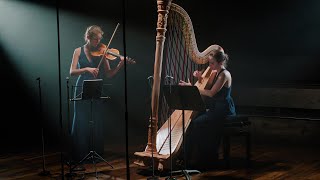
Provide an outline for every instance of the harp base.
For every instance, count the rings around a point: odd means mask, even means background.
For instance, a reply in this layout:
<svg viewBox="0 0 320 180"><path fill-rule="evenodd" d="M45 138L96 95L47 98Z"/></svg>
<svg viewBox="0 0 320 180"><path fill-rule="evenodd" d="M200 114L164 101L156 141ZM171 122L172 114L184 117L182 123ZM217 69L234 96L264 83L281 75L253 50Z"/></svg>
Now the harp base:
<svg viewBox="0 0 320 180"><path fill-rule="evenodd" d="M152 154L152 152L145 151L143 152L135 152L134 154L137 158L136 162L135 160L134 163L135 164L144 167L152 167L153 163L154 165L158 171L163 171L166 166L168 158L171 156L167 155L162 155L157 153L157 152Z"/></svg>

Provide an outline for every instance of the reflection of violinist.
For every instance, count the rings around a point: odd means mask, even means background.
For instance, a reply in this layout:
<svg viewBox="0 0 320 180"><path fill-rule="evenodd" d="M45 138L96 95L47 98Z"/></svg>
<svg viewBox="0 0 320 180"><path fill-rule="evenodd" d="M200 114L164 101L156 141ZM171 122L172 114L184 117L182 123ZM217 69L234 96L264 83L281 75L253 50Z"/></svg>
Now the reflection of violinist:
<svg viewBox="0 0 320 180"><path fill-rule="evenodd" d="M84 35L85 43L84 45L75 49L73 55L72 62L70 68L70 76L77 76L76 86L74 94L74 97L79 97L82 91L83 81L93 79L103 79L105 76L111 78L117 73L124 64L124 59L128 59L115 52L118 56L113 58L106 56L104 57L99 53L103 44L100 42L104 33L100 27L95 25L93 25L88 27ZM94 140L95 150L99 155L103 154L104 148L103 127L103 118L105 118L105 110L103 110L103 103L99 101L95 101L93 105L94 112L90 111L90 105L83 101L74 101L74 112L71 133L73 140L73 160L78 161L86 155L90 150L90 137L88 119L91 119L91 113L94 115L95 133ZM113 68L110 67L109 60L120 59L119 63Z"/></svg>

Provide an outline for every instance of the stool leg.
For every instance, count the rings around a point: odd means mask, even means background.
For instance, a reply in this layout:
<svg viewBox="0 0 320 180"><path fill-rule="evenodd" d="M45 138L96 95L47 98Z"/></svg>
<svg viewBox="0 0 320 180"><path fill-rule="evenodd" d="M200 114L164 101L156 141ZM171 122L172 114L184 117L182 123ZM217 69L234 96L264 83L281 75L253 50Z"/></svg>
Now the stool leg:
<svg viewBox="0 0 320 180"><path fill-rule="evenodd" d="M223 140L224 144L223 142L224 146L224 154L223 152L224 159L226 163L226 167L229 168L230 166L230 137L226 135L227 136L224 136Z"/></svg>

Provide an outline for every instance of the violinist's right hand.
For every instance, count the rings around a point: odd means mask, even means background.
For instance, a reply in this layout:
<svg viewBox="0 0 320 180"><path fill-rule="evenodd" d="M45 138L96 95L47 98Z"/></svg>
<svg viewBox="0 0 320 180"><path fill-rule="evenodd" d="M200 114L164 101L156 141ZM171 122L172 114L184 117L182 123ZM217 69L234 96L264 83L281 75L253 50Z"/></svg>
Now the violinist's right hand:
<svg viewBox="0 0 320 180"><path fill-rule="evenodd" d="M94 76L94 78L96 78L99 72L99 69L97 68L93 68L87 67L86 70L86 72L88 72Z"/></svg>

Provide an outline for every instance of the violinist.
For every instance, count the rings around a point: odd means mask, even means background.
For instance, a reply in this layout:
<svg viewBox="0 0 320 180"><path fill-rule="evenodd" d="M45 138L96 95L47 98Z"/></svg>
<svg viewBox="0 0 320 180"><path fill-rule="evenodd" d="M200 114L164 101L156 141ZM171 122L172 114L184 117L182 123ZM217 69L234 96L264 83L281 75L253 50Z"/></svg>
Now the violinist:
<svg viewBox="0 0 320 180"><path fill-rule="evenodd" d="M100 27L96 25L92 25L87 28L84 34L85 45L79 47L74 50L73 56L70 68L70 76L77 76L76 86L73 98L81 97L82 87L84 80L101 79L105 77L111 78L118 73L120 69L124 66L124 57L116 53L117 56L113 57L109 57L109 52L104 53L104 51L108 49L100 43L104 33ZM102 155L104 150L103 124L105 116L104 103L101 101L93 101L93 113L91 110L90 102L82 101L74 101L74 111L71 131L72 143L72 158L74 162L79 162L91 150L90 127L89 121L92 114L95 128L94 133L94 150L100 155ZM119 63L112 69L109 63L109 60L114 60L119 59ZM102 46L105 49L101 49Z"/></svg>
<svg viewBox="0 0 320 180"><path fill-rule="evenodd" d="M86 42L83 46L75 49L74 52L70 69L70 76L77 76L81 75L86 74L86 76L93 76L90 78L104 78L100 76L97 76L103 73L99 73L100 67L99 65L101 58L108 59L100 62L103 63L107 77L112 78L119 70L124 64L124 57L119 55L120 60L117 66L113 69L110 68L109 60L115 60L113 58L117 56L112 57L108 52L105 57L101 57L103 54L102 50L106 48L104 44L100 43L104 33L100 27L95 25L93 25L88 27L85 33L84 38ZM110 59L107 57L111 57Z"/></svg>

